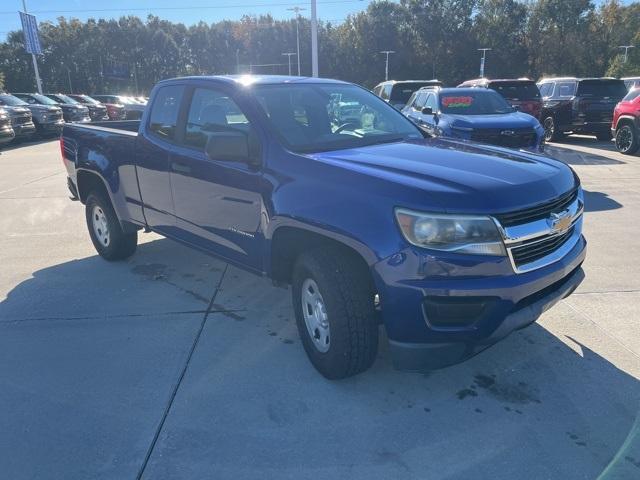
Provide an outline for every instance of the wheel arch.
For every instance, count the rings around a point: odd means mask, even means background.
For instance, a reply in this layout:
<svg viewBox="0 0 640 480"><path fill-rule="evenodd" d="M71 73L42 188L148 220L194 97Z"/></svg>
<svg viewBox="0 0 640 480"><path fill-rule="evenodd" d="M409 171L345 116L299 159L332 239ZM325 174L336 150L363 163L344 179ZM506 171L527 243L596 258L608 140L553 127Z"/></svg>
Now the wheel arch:
<svg viewBox="0 0 640 480"><path fill-rule="evenodd" d="M79 199L82 204L86 204L87 198L91 192L97 192L99 193L109 200L124 231L129 232L140 230L141 227L130 222L122 220L121 216L118 214L115 202L104 178L98 173L94 171L85 169L78 169L76 172L76 183Z"/></svg>
<svg viewBox="0 0 640 480"><path fill-rule="evenodd" d="M355 258L359 266L371 281L371 285L375 287L375 283L371 269L372 265L377 261L373 252L366 246L350 237L334 232L329 232L303 224L285 224L274 229L270 237L267 269L269 275L275 283L284 284L290 284L294 265L299 255L307 251L319 248L336 248Z"/></svg>

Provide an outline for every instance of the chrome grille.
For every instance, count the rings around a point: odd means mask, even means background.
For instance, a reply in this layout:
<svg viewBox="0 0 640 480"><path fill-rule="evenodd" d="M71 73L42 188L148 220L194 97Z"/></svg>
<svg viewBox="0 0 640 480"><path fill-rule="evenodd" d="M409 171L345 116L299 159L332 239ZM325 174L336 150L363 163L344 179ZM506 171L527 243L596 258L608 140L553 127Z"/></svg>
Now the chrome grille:
<svg viewBox="0 0 640 480"><path fill-rule="evenodd" d="M551 213L565 210L570 205L575 201L578 195L578 186L567 193L550 202L518 211L514 212L494 215L503 227L507 227L522 224L549 217Z"/></svg>
<svg viewBox="0 0 640 480"><path fill-rule="evenodd" d="M511 254L515 267L520 268L543 258L560 248L571 237L574 232L575 227L573 227L563 233L544 238L541 240L536 240L528 242L520 246L511 249Z"/></svg>
<svg viewBox="0 0 640 480"><path fill-rule="evenodd" d="M32 120L30 115L19 115L21 116L16 116L12 117L12 122L14 125L18 125L28 123Z"/></svg>

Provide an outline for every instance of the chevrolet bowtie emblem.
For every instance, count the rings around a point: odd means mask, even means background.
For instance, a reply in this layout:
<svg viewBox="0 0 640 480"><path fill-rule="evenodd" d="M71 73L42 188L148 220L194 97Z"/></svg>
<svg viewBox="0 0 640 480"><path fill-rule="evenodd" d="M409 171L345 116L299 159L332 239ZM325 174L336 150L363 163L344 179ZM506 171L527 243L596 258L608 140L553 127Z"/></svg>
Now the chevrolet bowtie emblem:
<svg viewBox="0 0 640 480"><path fill-rule="evenodd" d="M558 233L563 232L569 229L572 223L572 219L568 210L558 213L552 213L550 217L546 220L553 233Z"/></svg>

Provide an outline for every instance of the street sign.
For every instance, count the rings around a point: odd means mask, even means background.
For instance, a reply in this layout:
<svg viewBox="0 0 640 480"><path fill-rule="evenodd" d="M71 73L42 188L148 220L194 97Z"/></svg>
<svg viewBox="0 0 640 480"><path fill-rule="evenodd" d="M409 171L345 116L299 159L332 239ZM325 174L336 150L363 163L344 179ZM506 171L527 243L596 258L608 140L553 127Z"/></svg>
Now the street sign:
<svg viewBox="0 0 640 480"><path fill-rule="evenodd" d="M23 28L25 49L28 53L35 54L42 54L42 51L39 38L37 22L35 16L24 12L19 12Z"/></svg>

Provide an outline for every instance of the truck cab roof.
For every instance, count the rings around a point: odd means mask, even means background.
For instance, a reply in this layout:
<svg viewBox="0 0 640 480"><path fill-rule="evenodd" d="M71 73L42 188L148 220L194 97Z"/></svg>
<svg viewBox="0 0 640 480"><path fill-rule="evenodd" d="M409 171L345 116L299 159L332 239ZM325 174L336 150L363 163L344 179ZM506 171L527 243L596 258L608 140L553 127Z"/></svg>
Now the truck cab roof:
<svg viewBox="0 0 640 480"><path fill-rule="evenodd" d="M288 83L329 84L334 84L338 83L345 84L349 83L338 80L313 77L305 77L278 75L262 75L243 74L239 75L224 75L196 76L178 77L161 81L157 84L173 83L177 81L184 83L207 81L213 81L230 85L247 87L253 85L290 84Z"/></svg>

